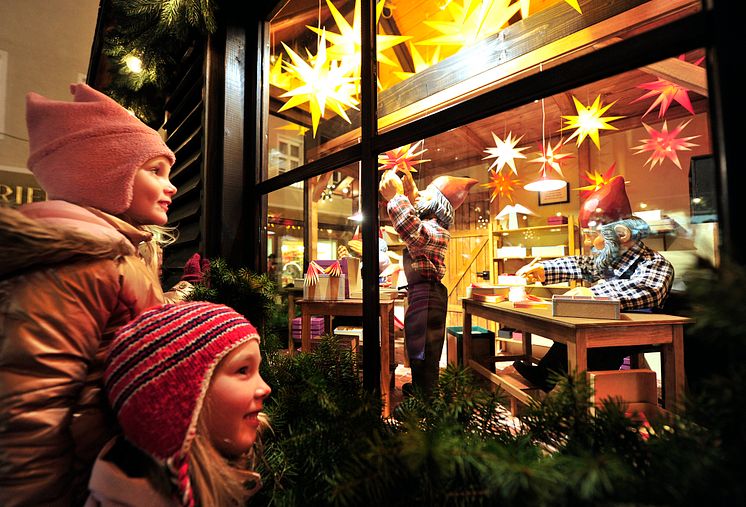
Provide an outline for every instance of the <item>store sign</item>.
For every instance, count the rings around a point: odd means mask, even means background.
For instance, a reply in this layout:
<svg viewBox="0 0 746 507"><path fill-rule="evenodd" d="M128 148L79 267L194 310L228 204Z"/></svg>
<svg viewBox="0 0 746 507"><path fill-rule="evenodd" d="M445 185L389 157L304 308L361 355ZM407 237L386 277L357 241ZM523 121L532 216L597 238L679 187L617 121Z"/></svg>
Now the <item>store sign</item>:
<svg viewBox="0 0 746 507"><path fill-rule="evenodd" d="M0 171L0 205L15 207L28 203L47 200L46 191L42 190L32 175L17 172L5 171Z"/></svg>

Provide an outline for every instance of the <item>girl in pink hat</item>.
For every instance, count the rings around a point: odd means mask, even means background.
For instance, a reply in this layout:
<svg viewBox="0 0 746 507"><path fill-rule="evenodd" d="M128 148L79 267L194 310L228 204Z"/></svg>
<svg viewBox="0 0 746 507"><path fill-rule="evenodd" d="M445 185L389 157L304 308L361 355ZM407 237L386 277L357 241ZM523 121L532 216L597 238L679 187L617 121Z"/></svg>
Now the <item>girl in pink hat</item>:
<svg viewBox="0 0 746 507"><path fill-rule="evenodd" d="M90 482L91 493L86 506L211 507L242 506L259 486L259 475L252 470L256 455L254 445L261 427L266 424L261 409L271 390L259 373L261 358L257 331L245 318L226 306L203 302L168 304L148 310L120 330L113 341L106 363L104 378L107 394L123 433L105 446L96 462Z"/></svg>
<svg viewBox="0 0 746 507"><path fill-rule="evenodd" d="M0 471L0 506L80 504L85 498L87 481L94 458L117 428L102 392L103 361L115 331L147 308L165 301L158 277L158 249L152 227L166 225L168 208L177 189L168 180L175 156L155 131L143 124L110 98L83 84L71 85L74 101L55 101L30 92L26 98L30 156L27 164L50 199L13 209L0 209Z"/></svg>

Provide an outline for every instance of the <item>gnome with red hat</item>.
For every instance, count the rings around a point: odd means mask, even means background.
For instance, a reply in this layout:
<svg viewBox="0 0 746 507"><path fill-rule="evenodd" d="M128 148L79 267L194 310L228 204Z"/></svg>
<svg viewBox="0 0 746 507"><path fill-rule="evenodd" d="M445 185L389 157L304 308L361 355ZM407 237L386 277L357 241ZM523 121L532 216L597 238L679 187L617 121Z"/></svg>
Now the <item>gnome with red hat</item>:
<svg viewBox="0 0 746 507"><path fill-rule="evenodd" d="M590 194L581 207L579 214L580 226L594 233L592 256L569 256L528 265L518 270L517 274L526 278L528 282L557 283L574 280L592 283L590 288L580 287L571 290L566 294L583 294L619 298L622 311L637 310L654 310L662 307L668 296L674 277L673 266L663 256L646 246L642 241L650 232L648 224L641 219L632 215L630 203L625 190L625 183L622 176L615 176L605 185ZM565 372L567 363L567 347L563 344L555 343L536 366L527 361L517 361L512 365L523 377L547 391L554 387L548 376L549 370ZM624 348L614 347L588 350L588 370L618 370L624 358L629 352Z"/></svg>
<svg viewBox="0 0 746 507"><path fill-rule="evenodd" d="M449 229L453 222L454 212L465 200L470 188L478 181L471 178L448 176L438 176L422 191L418 190L410 173L405 171L403 180L392 169L383 173L379 187L382 196L387 202L387 212L395 229L407 247L403 256L403 263L408 285L408 306L404 321L406 346L412 372L412 385L426 395L430 395L438 382L439 362L445 337L445 328L448 298L446 287L441 282L446 270L445 258L450 237Z"/></svg>

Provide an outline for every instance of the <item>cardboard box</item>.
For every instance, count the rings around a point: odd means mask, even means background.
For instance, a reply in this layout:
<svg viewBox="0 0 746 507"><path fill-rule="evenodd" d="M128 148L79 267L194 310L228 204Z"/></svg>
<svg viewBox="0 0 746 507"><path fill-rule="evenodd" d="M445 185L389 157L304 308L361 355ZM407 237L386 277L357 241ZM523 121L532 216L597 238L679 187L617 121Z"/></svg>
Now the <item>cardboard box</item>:
<svg viewBox="0 0 746 507"><path fill-rule="evenodd" d="M620 300L616 298L593 296L578 296L552 295L552 315L558 317L569 317L592 318L618 320L621 318Z"/></svg>
<svg viewBox="0 0 746 507"><path fill-rule="evenodd" d="M600 406L603 400L609 398L619 398L628 403L646 403L657 405L657 386L656 373L649 369L631 370L592 371L588 372L590 386L593 391L591 400L594 405Z"/></svg>
<svg viewBox="0 0 746 507"><path fill-rule="evenodd" d="M339 277L331 277L328 275L320 274L316 285L304 285L303 298L310 300L345 300L345 288L346 278L344 274Z"/></svg>
<svg viewBox="0 0 746 507"><path fill-rule="evenodd" d="M344 298L350 298L349 273L351 266L351 257L345 257L337 260L317 260L313 261L321 267L325 269L327 268L335 262L339 262L342 274L343 274L347 277L345 282L344 293ZM359 269L359 260L357 266Z"/></svg>

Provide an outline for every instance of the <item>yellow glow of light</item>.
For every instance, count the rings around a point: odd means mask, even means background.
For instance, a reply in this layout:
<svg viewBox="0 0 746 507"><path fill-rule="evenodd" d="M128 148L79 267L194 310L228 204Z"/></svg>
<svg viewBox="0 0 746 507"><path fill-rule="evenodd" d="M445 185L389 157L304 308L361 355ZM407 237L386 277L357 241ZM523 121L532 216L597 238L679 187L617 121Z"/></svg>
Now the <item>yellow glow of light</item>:
<svg viewBox="0 0 746 507"><path fill-rule="evenodd" d="M445 8L451 18L451 21L423 21L426 25L438 31L441 35L420 42L421 45L444 45L468 47L480 40L497 33L506 26L509 21L518 11L520 7L520 3L510 4L512 0L462 0L458 1L451 1Z"/></svg>
<svg viewBox="0 0 746 507"><path fill-rule="evenodd" d="M623 118L623 116L613 116L605 117L601 116L616 102L603 106L600 101L600 96L597 96L592 105L587 107L582 104L577 98L573 96L574 104L578 114L576 115L561 116L567 123L561 130L576 129L566 142L576 137L578 148L586 137L590 137L598 149L600 149L599 130L617 130L617 128L608 124L609 122Z"/></svg>
<svg viewBox="0 0 746 507"><path fill-rule="evenodd" d="M128 55L125 59L125 63L128 69L132 72L138 74L142 72L143 68L141 59L136 56L132 55Z"/></svg>

